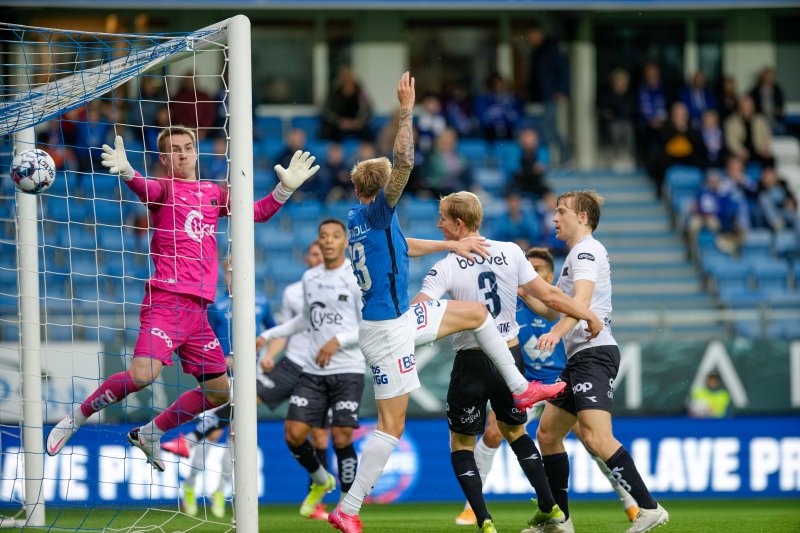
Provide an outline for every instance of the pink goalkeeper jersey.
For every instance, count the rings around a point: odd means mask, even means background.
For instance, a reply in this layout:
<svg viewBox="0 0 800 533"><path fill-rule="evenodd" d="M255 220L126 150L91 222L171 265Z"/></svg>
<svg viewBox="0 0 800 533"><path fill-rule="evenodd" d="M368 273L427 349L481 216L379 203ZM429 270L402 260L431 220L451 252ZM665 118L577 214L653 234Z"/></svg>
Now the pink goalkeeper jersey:
<svg viewBox="0 0 800 533"><path fill-rule="evenodd" d="M146 179L136 172L134 178L126 182L130 188L150 210L153 233L150 250L155 268L154 276L149 280L150 285L167 291L198 296L209 302L213 302L217 290L218 268L217 242L215 233L220 216L228 216L229 197L228 192L211 182L174 180L169 177L158 179ZM259 222L268 221L282 206L271 194L254 203L254 221Z"/></svg>

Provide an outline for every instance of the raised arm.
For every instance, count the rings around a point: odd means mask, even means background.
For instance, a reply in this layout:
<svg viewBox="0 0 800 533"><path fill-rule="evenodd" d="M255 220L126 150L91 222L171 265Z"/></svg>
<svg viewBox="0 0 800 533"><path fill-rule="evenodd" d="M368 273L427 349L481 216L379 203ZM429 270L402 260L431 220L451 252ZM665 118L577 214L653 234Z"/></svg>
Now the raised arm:
<svg viewBox="0 0 800 533"><path fill-rule="evenodd" d="M408 253L410 257L418 257L440 252L453 252L462 257L470 259L473 255L478 255L484 258L488 258L487 248L490 246L483 237L476 237L465 239L460 241L432 240L409 238L405 239L408 245Z"/></svg>
<svg viewBox="0 0 800 533"><path fill-rule="evenodd" d="M120 136L115 136L114 149L106 144L102 145L101 164L108 169L109 173L119 175L144 204L158 203L163 201L164 191L162 183L158 180L147 180L138 172L134 170L128 161L125 150L123 138Z"/></svg>
<svg viewBox="0 0 800 533"><path fill-rule="evenodd" d="M389 180L385 187L385 195L387 201L392 208L396 205L408 181L414 162L414 146L412 120L415 100L415 80L410 76L409 72L405 72L398 83L397 93L400 104L400 113L399 126L393 149L393 166Z"/></svg>

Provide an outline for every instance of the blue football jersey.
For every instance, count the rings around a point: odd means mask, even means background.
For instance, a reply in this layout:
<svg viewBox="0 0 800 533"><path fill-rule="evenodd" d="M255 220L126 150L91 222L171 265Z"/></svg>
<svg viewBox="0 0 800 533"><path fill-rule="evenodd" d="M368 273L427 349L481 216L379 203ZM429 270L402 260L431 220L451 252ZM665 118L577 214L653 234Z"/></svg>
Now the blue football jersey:
<svg viewBox="0 0 800 533"><path fill-rule="evenodd" d="M525 377L529 380L537 380L547 384L554 383L566 365L566 354L563 342L559 342L551 353L541 351L536 348L538 337L550 331L557 321L549 321L530 310L520 298L517 298L517 305L516 320L520 328L518 335L519 340L523 349L523 357L525 368Z"/></svg>
<svg viewBox="0 0 800 533"><path fill-rule="evenodd" d="M209 322L219 341L224 354L228 355L231 351L231 343L230 338L231 330L232 302L227 292L221 295L208 309L208 316ZM255 302L256 334L264 330L275 326L276 324L270 312L267 297L260 293L256 293Z"/></svg>
<svg viewBox="0 0 800 533"><path fill-rule="evenodd" d="M349 248L353 271L362 292L363 303L362 316L363 320L387 320L399 317L409 308L408 287L408 271L409 267L408 246L401 230L395 209L388 204L382 188L371 204L354 204L348 215Z"/></svg>

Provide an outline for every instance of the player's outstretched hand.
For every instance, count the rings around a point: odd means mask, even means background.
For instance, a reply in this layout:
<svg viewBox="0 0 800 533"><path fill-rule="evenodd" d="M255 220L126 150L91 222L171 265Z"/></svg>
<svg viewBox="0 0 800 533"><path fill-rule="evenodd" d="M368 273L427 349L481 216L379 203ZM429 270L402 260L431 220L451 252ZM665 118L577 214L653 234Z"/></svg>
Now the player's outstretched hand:
<svg viewBox="0 0 800 533"><path fill-rule="evenodd" d="M294 154L287 169L279 165L275 165L274 169L278 176L283 187L290 193L298 188L318 171L321 166L317 165L312 167L316 157L310 155L310 153L297 150Z"/></svg>
<svg viewBox="0 0 800 533"><path fill-rule="evenodd" d="M407 70L402 76L398 83L397 94L401 109L408 110L412 110L415 103L415 80Z"/></svg>
<svg viewBox="0 0 800 533"><path fill-rule="evenodd" d="M103 154L100 155L102 159L101 164L109 169L110 174L119 174L124 180L131 180L134 176L134 171L127 159L122 136L116 136L113 149L109 146L105 144L102 145Z"/></svg>
<svg viewBox="0 0 800 533"><path fill-rule="evenodd" d="M485 259L489 258L488 248L490 245L484 237L471 237L458 241L454 241L454 247L453 252L462 257L469 259L473 259L474 256L479 256Z"/></svg>
<svg viewBox="0 0 800 533"><path fill-rule="evenodd" d="M597 316L593 316L592 320L588 321L588 327L586 330L587 334L587 340L597 337L602 330L604 326L603 322Z"/></svg>
<svg viewBox="0 0 800 533"><path fill-rule="evenodd" d="M549 353L553 351L558 343L561 339L561 336L551 330L551 331L539 336L537 343L537 349L544 351Z"/></svg>

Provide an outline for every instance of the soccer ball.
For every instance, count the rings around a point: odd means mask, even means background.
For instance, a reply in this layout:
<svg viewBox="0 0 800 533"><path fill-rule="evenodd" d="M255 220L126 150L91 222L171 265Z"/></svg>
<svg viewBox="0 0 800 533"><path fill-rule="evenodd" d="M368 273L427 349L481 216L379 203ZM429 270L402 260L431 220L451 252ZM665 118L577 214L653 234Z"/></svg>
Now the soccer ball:
<svg viewBox="0 0 800 533"><path fill-rule="evenodd" d="M50 155L45 151L40 149L30 149L16 155L13 160L10 171L10 175L19 191L29 194L38 194L46 190L52 185L55 180L56 174L56 166L54 161Z"/></svg>

